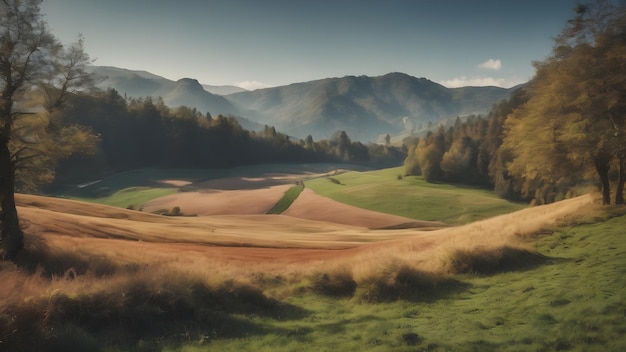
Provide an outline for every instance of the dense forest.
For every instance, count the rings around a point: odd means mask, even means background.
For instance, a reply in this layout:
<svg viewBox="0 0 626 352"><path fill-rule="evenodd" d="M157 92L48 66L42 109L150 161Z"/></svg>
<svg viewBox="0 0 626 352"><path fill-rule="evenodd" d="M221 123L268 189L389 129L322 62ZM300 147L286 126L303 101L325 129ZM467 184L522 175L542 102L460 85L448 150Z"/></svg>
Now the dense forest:
<svg viewBox="0 0 626 352"><path fill-rule="evenodd" d="M443 182L464 184L487 188L493 188L500 196L511 199L524 200L533 199L527 194L523 194L517 186L513 177L505 168L506 162L510 159L510 155L501 150L505 129L505 122L508 116L527 101L526 89L522 88L512 94L510 98L495 105L487 116L469 116L463 122L459 117L453 126L447 128L441 124L436 131L430 132L422 137L409 137L404 140L408 150L404 165L406 175L420 175L430 182ZM539 202L549 201L543 198Z"/></svg>
<svg viewBox="0 0 626 352"><path fill-rule="evenodd" d="M393 166L401 164L406 154L399 148L388 145L364 144L351 140L344 131L339 131L326 140L315 141L310 136L303 140L294 140L269 125L259 131L250 131L243 129L235 117L219 115L214 117L186 107L169 108L161 99L142 98L138 99L122 97L115 89L104 92L88 94L76 94L68 100L59 123L63 126L88 126L98 139L93 152L88 155L76 155L60 162L57 168L56 183L79 182L91 177L100 177L107 174L143 167L192 168L226 168L242 165L268 163L296 163L319 162L352 163L376 166ZM36 185L20 182L19 186L27 190Z"/></svg>
<svg viewBox="0 0 626 352"><path fill-rule="evenodd" d="M499 195L541 204L551 202L574 195L584 185L594 183L600 184L604 204L611 204L611 191L617 204L624 204L623 192L626 179L626 97L623 92L626 85L626 13L623 6L615 6L609 1L598 1L590 5L578 5L575 16L556 39L553 53L544 60L535 63L536 75L525 87L518 91L507 101L495 106L487 118L473 117L464 122L458 120L454 127L447 129L443 128L422 138L406 141L411 145L405 164L406 174L420 174L430 181L460 182L493 187Z"/></svg>

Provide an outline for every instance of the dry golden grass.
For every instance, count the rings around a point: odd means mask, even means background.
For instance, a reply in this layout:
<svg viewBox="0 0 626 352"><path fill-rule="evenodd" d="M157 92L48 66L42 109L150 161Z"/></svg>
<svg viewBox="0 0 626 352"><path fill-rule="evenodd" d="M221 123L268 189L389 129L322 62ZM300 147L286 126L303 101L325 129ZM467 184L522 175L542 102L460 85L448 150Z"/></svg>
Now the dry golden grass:
<svg viewBox="0 0 626 352"><path fill-rule="evenodd" d="M47 329L68 319L93 326L112 324L112 319L130 319L132 324L146 325L144 331L152 331L151 314L137 309L156 309L162 312L154 316L163 327L195 320L194 309L216 309L202 306L212 302L228 312L251 301L250 311L262 310L279 303L267 297L282 298L304 290L336 297L355 296L361 301L376 302L401 298L418 291L428 296L438 287L452 287L457 284L447 274L488 266L504 257L526 253L526 238L574 218L592 215L600 206L588 195L550 205L535 207L462 226L427 230L422 229L374 230L359 226L307 220L280 215L261 215L186 217L168 217L93 204L27 195L18 195L19 210L26 233L26 250L16 264L2 263L0 267L0 319L0 341L10 341L17 347L28 334L45 334ZM168 333L157 329L158 334Z"/></svg>
<svg viewBox="0 0 626 352"><path fill-rule="evenodd" d="M477 249L486 250L505 247L524 248L523 236L534 234L582 211L588 212L594 198L588 195L546 206L535 207L462 226L425 231L417 229L385 230L373 230L361 227L299 219L278 215L217 216L201 217L165 217L140 212L66 200L25 195L18 195L20 214L26 227L28 245L32 248L36 243L44 243L49 252L71 253L88 259L101 258L101 263L113 263L118 266L150 266L157 265L173 270L190 271L215 280L235 277L245 281L254 280L260 276L299 277L318 272L333 272L338 268L349 271L353 278L358 282L377 275L391 265L406 265L423 271L444 273L450 269L450 257L458 250L471 251Z"/></svg>

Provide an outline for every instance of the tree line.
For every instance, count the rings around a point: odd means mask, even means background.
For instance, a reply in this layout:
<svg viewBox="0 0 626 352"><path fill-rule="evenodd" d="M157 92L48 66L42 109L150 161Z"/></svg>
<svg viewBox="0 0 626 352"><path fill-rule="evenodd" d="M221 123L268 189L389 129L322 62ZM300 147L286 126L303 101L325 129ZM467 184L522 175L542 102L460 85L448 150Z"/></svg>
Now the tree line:
<svg viewBox="0 0 626 352"><path fill-rule="evenodd" d="M270 126L258 131L249 131L243 128L234 116L213 115L183 106L175 108L167 107L160 98L125 98L112 88L105 92L73 95L66 105L61 121L62 125L73 125L88 126L98 138L94 153L88 156L80 155L63 160L57 169L57 184L73 181L81 182L87 177L100 177L104 174L145 167L188 168L225 168L243 165L270 163L313 163L318 162L353 163L371 165L399 165L406 154L399 148L372 144L366 145L350 140L345 131L339 131L327 140L314 141L310 135L304 139L294 139ZM18 189L32 185L18 182Z"/></svg>

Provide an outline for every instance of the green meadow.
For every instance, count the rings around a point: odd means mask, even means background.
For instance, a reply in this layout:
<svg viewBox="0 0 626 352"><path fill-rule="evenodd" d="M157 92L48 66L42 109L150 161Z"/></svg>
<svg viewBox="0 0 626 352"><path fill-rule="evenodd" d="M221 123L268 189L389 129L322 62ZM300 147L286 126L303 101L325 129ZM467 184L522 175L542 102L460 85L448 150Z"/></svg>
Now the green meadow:
<svg viewBox="0 0 626 352"><path fill-rule="evenodd" d="M375 211L408 217L421 220L440 221L455 225L468 223L478 220L522 209L527 205L511 202L497 197L492 191L462 186L428 183L423 178L414 176L399 177L403 172L402 167L364 172L348 172L329 177L317 178L306 182L306 186L313 190L320 195L351 205Z"/></svg>
<svg viewBox="0 0 626 352"><path fill-rule="evenodd" d="M124 208L140 209L143 204L151 200L176 193L179 189L175 188L163 188L141 187L127 187L129 188L124 188L110 195L99 197L90 198L82 197L71 197L72 199Z"/></svg>

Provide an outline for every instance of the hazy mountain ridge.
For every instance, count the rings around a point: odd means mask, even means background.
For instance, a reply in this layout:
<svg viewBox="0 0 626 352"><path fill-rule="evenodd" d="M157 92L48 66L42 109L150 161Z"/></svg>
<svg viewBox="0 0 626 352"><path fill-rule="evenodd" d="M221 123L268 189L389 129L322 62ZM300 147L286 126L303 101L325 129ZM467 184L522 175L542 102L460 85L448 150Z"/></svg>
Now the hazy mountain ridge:
<svg viewBox="0 0 626 352"><path fill-rule="evenodd" d="M213 94L220 95L227 95L235 93L243 92L248 91L245 89L237 86L227 85L221 85L215 86L217 85L202 84L202 87L207 91Z"/></svg>
<svg viewBox="0 0 626 352"><path fill-rule="evenodd" d="M401 73L392 73L379 77L357 76L348 76L340 78L331 78L233 94L225 97L236 103L242 111L249 111L251 118L263 123L273 125L282 131L301 137L303 133L310 134L316 139L326 137L338 129L345 130L351 137L361 140L375 140L382 134L389 133L393 135L424 127L430 122L436 125L440 121L468 114L486 114L496 101L508 97L512 90L498 87L467 87L450 89L424 78L417 78Z"/></svg>
<svg viewBox="0 0 626 352"><path fill-rule="evenodd" d="M258 130L264 126L243 117L240 111L228 100L222 96L207 91L207 87L216 87L226 92L240 92L245 90L241 88L232 86L219 86L201 85L196 79L184 78L177 81L172 81L145 71L137 71L105 66L93 66L92 71L96 76L96 86L102 89L114 88L122 95L138 98L150 96L154 98L161 97L167 106L173 107L184 106L198 109L202 114L208 112L215 116L219 114L233 114L238 116L238 120L245 129Z"/></svg>
<svg viewBox="0 0 626 352"><path fill-rule="evenodd" d="M143 71L137 71L101 66L92 68L97 78L97 86L102 89L115 88L120 94L132 97L143 97L150 96L154 98L162 97L167 106L171 107L186 106L194 108L203 113L209 112L213 115L222 114L239 114L238 109L228 100L222 96L208 92L196 79L184 78L174 81Z"/></svg>
<svg viewBox="0 0 626 352"><path fill-rule="evenodd" d="M94 67L94 71L101 78L98 84L100 88L114 88L121 93L134 97L162 97L167 105L173 107L184 105L215 115L220 113L237 115L245 128L257 130L265 124L275 126L277 130L302 139L310 133L316 140L330 137L336 130L345 130L353 140L374 141L386 134L403 135L425 128L431 123L436 126L441 122L462 115L487 113L495 102L508 96L517 88L483 87L448 88L424 78L418 78L402 73L392 73L377 77L361 76L347 76L339 78L329 78L249 91L238 88L225 88L224 93L230 89L236 92L222 96L211 93L195 79L185 78L175 82L144 71L136 71L107 67Z"/></svg>

